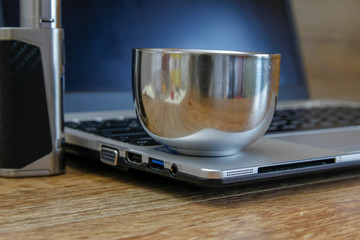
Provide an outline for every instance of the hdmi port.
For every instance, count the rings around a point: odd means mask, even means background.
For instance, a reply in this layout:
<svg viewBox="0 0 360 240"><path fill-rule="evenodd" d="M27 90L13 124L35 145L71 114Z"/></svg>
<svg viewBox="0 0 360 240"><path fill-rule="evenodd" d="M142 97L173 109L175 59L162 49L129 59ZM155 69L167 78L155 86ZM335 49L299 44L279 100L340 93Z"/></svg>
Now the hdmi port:
<svg viewBox="0 0 360 240"><path fill-rule="evenodd" d="M131 162L138 164L142 163L142 156L139 154L134 153L130 152L127 152L127 159Z"/></svg>

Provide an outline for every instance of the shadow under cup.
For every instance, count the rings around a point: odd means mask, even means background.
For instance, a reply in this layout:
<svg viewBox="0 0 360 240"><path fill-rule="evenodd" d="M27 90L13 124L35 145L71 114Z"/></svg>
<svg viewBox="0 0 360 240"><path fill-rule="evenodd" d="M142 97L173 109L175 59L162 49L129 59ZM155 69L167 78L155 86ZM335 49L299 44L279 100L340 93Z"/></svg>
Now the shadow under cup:
<svg viewBox="0 0 360 240"><path fill-rule="evenodd" d="M133 49L133 95L136 111L139 119L147 133L157 141L172 150L182 154L200 156L219 156L232 155L238 153L246 146L254 142L265 133L271 122L275 110L279 86L280 54L271 54L207 50L175 49Z"/></svg>

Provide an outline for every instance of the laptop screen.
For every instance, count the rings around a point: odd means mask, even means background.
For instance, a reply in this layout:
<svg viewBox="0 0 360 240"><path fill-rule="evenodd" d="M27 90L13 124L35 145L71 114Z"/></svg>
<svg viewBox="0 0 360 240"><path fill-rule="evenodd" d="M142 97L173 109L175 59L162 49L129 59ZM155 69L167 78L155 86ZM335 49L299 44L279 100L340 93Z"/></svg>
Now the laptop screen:
<svg viewBox="0 0 360 240"><path fill-rule="evenodd" d="M119 108L125 108L131 105L131 86L132 48L182 48L228 50L274 53L282 54L280 77L280 99L306 98L307 94L304 78L298 51L289 7L287 1L281 0L270 1L266 0L181 0L137 0L62 0L62 23L65 30L66 63L65 100L65 111L107 110ZM18 9L14 0L3 0L5 9L5 25L13 26L18 24Z"/></svg>

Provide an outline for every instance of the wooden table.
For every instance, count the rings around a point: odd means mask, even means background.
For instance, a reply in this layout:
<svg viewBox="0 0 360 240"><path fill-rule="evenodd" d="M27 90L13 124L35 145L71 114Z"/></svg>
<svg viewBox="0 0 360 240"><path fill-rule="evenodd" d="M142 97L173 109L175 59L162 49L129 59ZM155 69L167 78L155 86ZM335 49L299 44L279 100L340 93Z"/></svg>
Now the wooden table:
<svg viewBox="0 0 360 240"><path fill-rule="evenodd" d="M296 178L284 181L271 181L264 183L247 185L225 189L204 189L135 171L120 172L102 165L93 164L89 166L85 161L68 156L68 165L66 174L50 177L15 179L0 178L1 189L0 198L0 239L79 239L83 238L106 239L275 239L292 239L296 238L307 239L360 239L360 169L340 173Z"/></svg>
<svg viewBox="0 0 360 240"><path fill-rule="evenodd" d="M228 189L204 189L135 171L120 172L102 165L91 164L72 156L67 156L67 167L66 174L50 177L13 179L0 177L0 239L166 239L356 239L360 239L360 169L329 174L305 177L240 186ZM342 32L341 39L326 38L324 31L308 31L319 21L319 14L314 14L314 22L307 15L300 15L317 7L323 12L333 4L341 4L336 1L325 2L306 0L293 1L298 12L298 20L302 34L300 39L304 52L305 65L308 71L312 96L360 101L360 80L360 68L354 65L359 64L359 41L345 39L346 35ZM340 18L326 18L326 22L330 27L338 26L329 22ZM343 53L347 49L345 58L332 58L337 53ZM346 0L350 7L360 2L354 0ZM337 12L339 8L335 7L333 12ZM348 16L352 17L346 13L341 19ZM345 6L342 0L341 7Z"/></svg>

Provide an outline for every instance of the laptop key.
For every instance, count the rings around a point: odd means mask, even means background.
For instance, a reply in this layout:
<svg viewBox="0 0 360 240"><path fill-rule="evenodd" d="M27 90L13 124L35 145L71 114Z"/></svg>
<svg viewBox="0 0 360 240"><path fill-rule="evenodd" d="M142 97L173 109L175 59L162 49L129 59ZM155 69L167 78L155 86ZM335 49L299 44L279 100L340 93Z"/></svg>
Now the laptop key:
<svg viewBox="0 0 360 240"><path fill-rule="evenodd" d="M292 130L300 128L297 126L299 125L292 124L290 125L288 125L282 126L283 131L284 130Z"/></svg>
<svg viewBox="0 0 360 240"><path fill-rule="evenodd" d="M147 146L158 145L160 144L155 141L155 140L150 137L145 137L141 138L135 140L135 138L133 141L129 141L130 144L140 145L141 146Z"/></svg>
<svg viewBox="0 0 360 240"><path fill-rule="evenodd" d="M104 123L101 126L102 129L121 128L126 127L128 127L128 124L126 122L119 120L107 120L102 122Z"/></svg>
<svg viewBox="0 0 360 240"><path fill-rule="evenodd" d="M65 122L64 124L65 126L70 128L77 129L79 126L79 124L74 122Z"/></svg>
<svg viewBox="0 0 360 240"><path fill-rule="evenodd" d="M79 123L80 127L85 127L83 128L88 127L99 127L103 124L99 121L83 121Z"/></svg>

